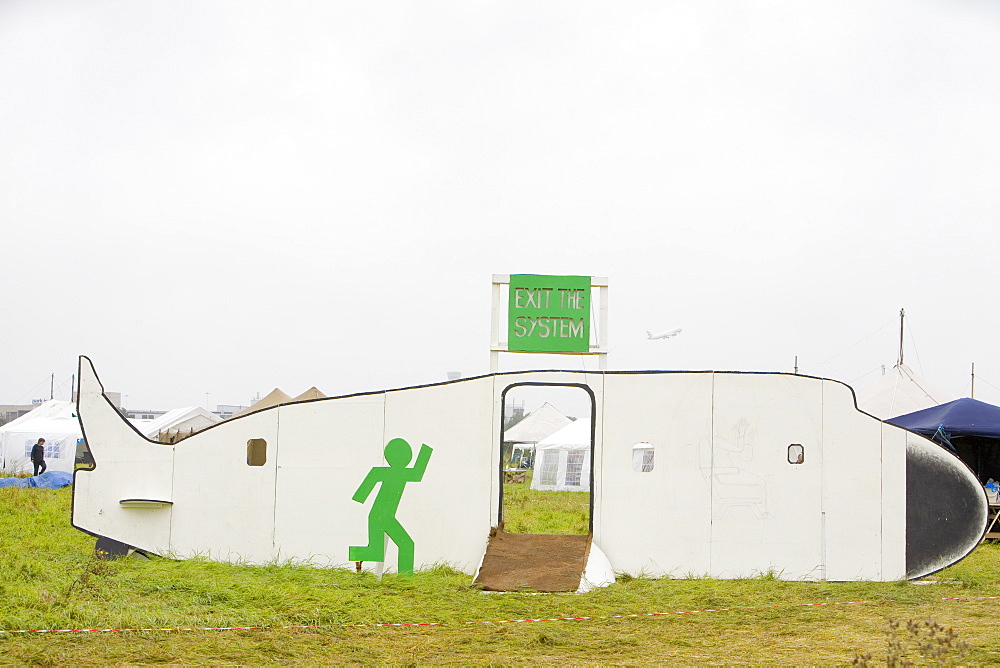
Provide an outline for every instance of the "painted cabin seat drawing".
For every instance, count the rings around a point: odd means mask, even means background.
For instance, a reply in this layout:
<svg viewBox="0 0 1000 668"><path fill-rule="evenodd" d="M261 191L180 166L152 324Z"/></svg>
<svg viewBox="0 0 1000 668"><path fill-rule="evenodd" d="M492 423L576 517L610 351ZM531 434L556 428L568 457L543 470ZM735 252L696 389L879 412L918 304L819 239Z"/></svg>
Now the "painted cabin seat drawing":
<svg viewBox="0 0 1000 668"><path fill-rule="evenodd" d="M782 373L533 371L500 373L422 386L281 404L220 423L170 445L152 442L133 429L107 399L89 358L80 358L78 413L96 466L75 472L73 525L94 536L172 558L202 557L253 564L290 560L325 566L353 567L351 548L385 560L364 566L379 571L398 563L406 570L445 563L471 575L480 570L499 521L502 476L501 445L504 395L525 383L585 387L593 402L590 450L591 531L577 561L578 581L605 581L616 572L659 576L694 574L726 579L771 572L792 580L891 580L920 577L959 561L979 543L985 530L988 505L982 486L960 460L927 439L858 411L851 388L837 381ZM370 528L370 484L394 465L402 472L390 502L394 524ZM398 554L394 541L367 553L364 540L385 538L386 526L412 540L412 554ZM386 448L398 438L420 451L413 460Z"/></svg>

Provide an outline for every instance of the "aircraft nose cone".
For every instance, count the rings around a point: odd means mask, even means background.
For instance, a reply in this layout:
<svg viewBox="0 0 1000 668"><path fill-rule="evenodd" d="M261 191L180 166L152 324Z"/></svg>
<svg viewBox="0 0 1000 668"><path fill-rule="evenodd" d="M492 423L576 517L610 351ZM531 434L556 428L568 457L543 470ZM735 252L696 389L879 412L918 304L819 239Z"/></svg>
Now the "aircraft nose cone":
<svg viewBox="0 0 1000 668"><path fill-rule="evenodd" d="M964 557L978 545L985 532L988 513L988 502L983 488L970 469L956 456L926 439L911 435L907 440L906 475L906 572L909 579L920 577L940 570Z"/></svg>

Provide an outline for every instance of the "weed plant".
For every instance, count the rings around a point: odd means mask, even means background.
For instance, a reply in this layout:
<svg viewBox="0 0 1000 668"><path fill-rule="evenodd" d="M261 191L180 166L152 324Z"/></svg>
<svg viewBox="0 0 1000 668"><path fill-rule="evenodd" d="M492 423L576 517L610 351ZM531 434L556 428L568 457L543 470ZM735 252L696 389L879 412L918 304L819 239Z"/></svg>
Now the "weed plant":
<svg viewBox="0 0 1000 668"><path fill-rule="evenodd" d="M944 626L932 620L909 620L902 622L890 618L887 622L887 645L885 662L886 666L897 666L901 668L918 665L951 666L960 665L968 649L968 644L959 639L959 633L952 628ZM851 664L866 667L872 665L873 654L869 652L864 654L858 654Z"/></svg>
<svg viewBox="0 0 1000 668"><path fill-rule="evenodd" d="M215 631L129 631L52 634L0 634L0 664L37 665L146 664L150 663L259 665L336 663L589 664L808 665L845 664L870 651L869 665L887 662L885 619L929 619L958 631L968 647L962 661L968 664L1000 663L1000 628L997 601L974 598L1000 594L1000 547L984 544L960 564L937 575L937 584L784 582L774 572L740 580L716 581L679 573L672 578L621 577L615 585L583 594L491 594L477 591L470 576L441 564L406 578L292 564L256 566L158 558L99 561L93 557L94 539L69 526L71 490L0 489L0 630L99 628L168 628L314 625L319 628ZM605 619L497 624L493 620L601 616ZM349 628L345 624L449 622L439 626ZM729 610L680 615L613 617L620 615L706 610ZM843 605L803 605L847 601L876 601Z"/></svg>

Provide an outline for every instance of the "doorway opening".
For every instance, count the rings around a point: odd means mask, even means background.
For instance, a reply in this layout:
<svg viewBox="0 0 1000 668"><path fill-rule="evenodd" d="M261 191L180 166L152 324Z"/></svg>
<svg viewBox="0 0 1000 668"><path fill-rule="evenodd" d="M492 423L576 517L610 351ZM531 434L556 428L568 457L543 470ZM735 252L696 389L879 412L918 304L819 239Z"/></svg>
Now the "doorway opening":
<svg viewBox="0 0 1000 668"><path fill-rule="evenodd" d="M505 389L502 398L503 422L499 468L500 484L500 525L505 533L560 535L589 535L592 530L592 502L594 431L593 422L595 401L591 391L586 385L544 384L514 384Z"/></svg>

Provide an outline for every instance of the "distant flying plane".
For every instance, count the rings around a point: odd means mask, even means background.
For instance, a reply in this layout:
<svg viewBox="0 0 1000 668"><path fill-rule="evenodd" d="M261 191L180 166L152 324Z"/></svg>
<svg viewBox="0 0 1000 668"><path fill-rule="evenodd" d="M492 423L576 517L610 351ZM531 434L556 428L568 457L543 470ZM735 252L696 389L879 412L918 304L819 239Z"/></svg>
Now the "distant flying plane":
<svg viewBox="0 0 1000 668"><path fill-rule="evenodd" d="M666 339L675 336L682 331L681 327L669 330L663 331L655 334L647 330L647 339L649 340Z"/></svg>

